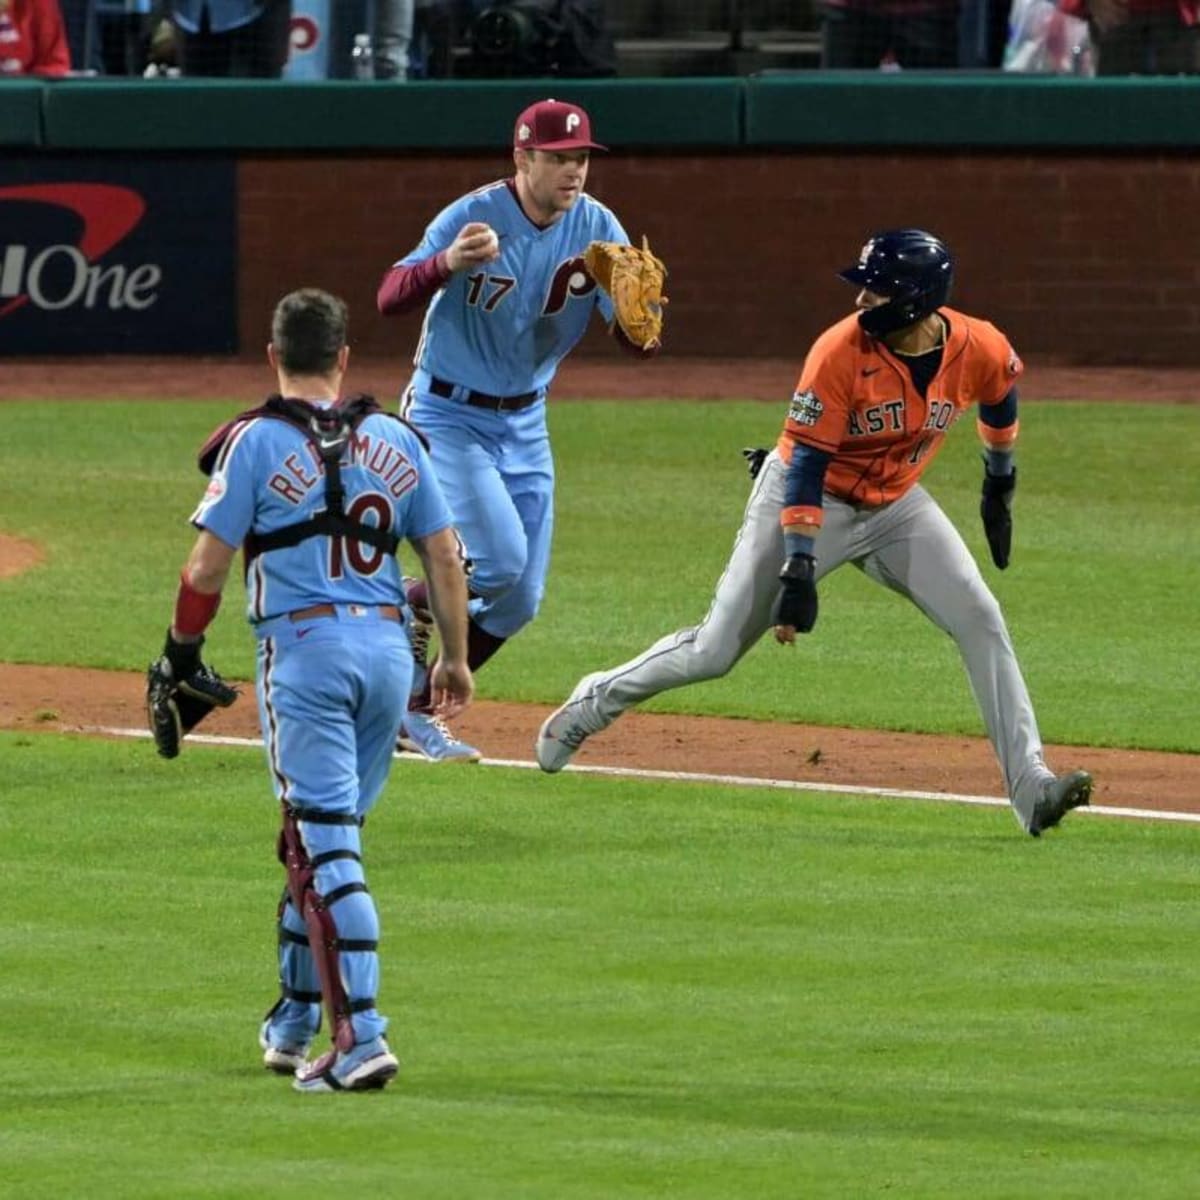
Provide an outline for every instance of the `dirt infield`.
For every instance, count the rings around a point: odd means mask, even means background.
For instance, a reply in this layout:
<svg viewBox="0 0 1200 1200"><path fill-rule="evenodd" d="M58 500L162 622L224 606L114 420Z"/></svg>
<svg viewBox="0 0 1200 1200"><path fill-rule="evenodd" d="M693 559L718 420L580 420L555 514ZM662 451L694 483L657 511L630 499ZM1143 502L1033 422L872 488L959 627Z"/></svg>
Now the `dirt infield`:
<svg viewBox="0 0 1200 1200"><path fill-rule="evenodd" d="M3 399L216 399L228 396L233 404L254 403L271 390L273 381L263 360L111 357L85 360L33 359L5 362ZM800 352L795 360L767 359L673 359L668 355L645 364L613 356L570 358L563 364L552 391L553 400L585 398L670 399L753 399L787 403L800 367ZM1027 361L1022 396L1048 400L1122 401L1179 404L1200 403L1200 368L1155 369L1136 367L1083 368ZM411 369L405 360L353 359L347 380L348 388L384 397L397 396Z"/></svg>
<svg viewBox="0 0 1200 1200"><path fill-rule="evenodd" d="M609 730L586 742L575 760L581 764L810 781L834 788L839 784L946 793L998 796L1003 791L990 745L982 738L900 734L707 717L683 717L631 712ZM144 729L144 676L134 673L0 664L0 728L67 732L107 727ZM1200 812L1200 758L1189 755L1047 746L1047 761L1060 770L1084 766L1096 777L1095 805ZM456 731L491 758L530 761L536 733L548 710L537 706L479 701L455 725ZM244 696L232 709L216 712L205 722L203 733L256 737L260 736L252 684L244 684Z"/></svg>
<svg viewBox="0 0 1200 1200"><path fill-rule="evenodd" d="M583 746L578 763L803 780L830 785L860 785L946 793L998 795L999 773L988 742L981 738L899 734L705 717L675 717L634 712ZM264 364L235 360L101 359L75 362L30 360L5 364L5 399L229 399L232 408L256 402L272 383ZM648 367L613 359L580 358L565 364L554 390L555 399L594 397L653 400L666 398L787 400L798 364L779 360L662 360ZM143 727L141 674L0 664L0 729L69 731L101 727ZM1095 804L1200 812L1200 756L1123 750L1049 746L1046 758L1056 770L1084 766L1096 776ZM1200 403L1200 370L1083 369L1031 364L1023 393L1045 399ZM528 760L544 708L480 701L457 724L458 731L492 758ZM408 369L403 363L376 360L354 364L347 385L382 397L394 394ZM247 696L231 710L214 714L205 732L258 736L258 721L250 687ZM33 543L0 537L0 577L35 566L41 553Z"/></svg>

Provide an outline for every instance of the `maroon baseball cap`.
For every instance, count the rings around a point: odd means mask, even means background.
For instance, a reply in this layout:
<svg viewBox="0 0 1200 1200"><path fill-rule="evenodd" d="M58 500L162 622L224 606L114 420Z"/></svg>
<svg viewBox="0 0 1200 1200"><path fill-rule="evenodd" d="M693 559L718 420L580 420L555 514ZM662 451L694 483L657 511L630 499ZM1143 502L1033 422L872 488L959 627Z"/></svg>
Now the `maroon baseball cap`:
<svg viewBox="0 0 1200 1200"><path fill-rule="evenodd" d="M592 140L590 121L587 113L580 106L547 98L526 108L518 117L514 129L514 147L555 151L586 149L607 150L607 147Z"/></svg>

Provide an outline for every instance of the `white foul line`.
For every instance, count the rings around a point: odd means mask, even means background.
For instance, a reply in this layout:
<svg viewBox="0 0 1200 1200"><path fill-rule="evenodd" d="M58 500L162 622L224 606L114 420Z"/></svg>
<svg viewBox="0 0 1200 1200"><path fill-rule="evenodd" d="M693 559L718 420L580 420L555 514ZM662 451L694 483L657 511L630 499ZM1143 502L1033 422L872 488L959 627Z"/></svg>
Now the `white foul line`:
<svg viewBox="0 0 1200 1200"><path fill-rule="evenodd" d="M934 792L843 784L702 773L667 771L626 767L570 765L563 769L566 773L673 782L683 782L829 794L940 801L981 806L1008 808L1008 798L944 792ZM1071 815L1139 818L1147 820L1200 824L1200 813L1108 806L1076 808ZM262 739L193 733L186 736L189 744L254 748L262 748ZM150 739L149 730L98 726L77 727L79 732L125 738ZM536 770L539 766L533 761L483 758L479 766ZM427 762L422 755L398 751L395 757L410 761Z"/></svg>

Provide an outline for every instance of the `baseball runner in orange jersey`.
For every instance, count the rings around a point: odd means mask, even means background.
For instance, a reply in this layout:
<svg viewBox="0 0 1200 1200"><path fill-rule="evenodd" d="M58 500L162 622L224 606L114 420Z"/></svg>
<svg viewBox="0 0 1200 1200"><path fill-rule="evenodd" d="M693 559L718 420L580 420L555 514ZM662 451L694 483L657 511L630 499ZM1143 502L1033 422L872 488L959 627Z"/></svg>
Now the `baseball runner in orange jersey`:
<svg viewBox="0 0 1200 1200"><path fill-rule="evenodd" d="M990 323L946 306L954 270L943 242L923 230L904 229L877 234L865 244L857 264L840 275L859 289L855 312L819 336L807 357L776 448L770 452L748 452L755 481L735 544L707 615L698 625L668 635L627 663L587 675L542 726L535 746L540 767L550 773L561 769L585 738L610 725L624 710L667 689L724 675L769 628L784 645L813 629L818 615L817 581L847 562L906 597L955 640L997 757L1014 814L1023 829L1036 837L1090 797L1092 779L1084 770L1056 776L1046 765L1034 712L1000 608L960 534L919 481L953 424L974 404L985 452L981 513L994 565L1006 569L1011 549L1011 504L1017 478L1013 452L1018 430L1016 382L1024 368L1004 335Z"/></svg>

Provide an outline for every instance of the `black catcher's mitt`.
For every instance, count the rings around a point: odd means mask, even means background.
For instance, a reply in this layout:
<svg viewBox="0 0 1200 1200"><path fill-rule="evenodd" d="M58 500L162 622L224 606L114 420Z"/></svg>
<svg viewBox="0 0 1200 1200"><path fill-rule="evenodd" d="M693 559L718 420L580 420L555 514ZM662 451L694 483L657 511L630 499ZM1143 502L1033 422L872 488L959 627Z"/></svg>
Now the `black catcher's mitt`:
<svg viewBox="0 0 1200 1200"><path fill-rule="evenodd" d="M230 707L240 693L224 681L215 670L200 660L201 639L195 643L177 643L168 632L164 653L148 667L146 701L148 722L159 756L172 759L178 755L183 737L215 707Z"/></svg>

